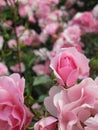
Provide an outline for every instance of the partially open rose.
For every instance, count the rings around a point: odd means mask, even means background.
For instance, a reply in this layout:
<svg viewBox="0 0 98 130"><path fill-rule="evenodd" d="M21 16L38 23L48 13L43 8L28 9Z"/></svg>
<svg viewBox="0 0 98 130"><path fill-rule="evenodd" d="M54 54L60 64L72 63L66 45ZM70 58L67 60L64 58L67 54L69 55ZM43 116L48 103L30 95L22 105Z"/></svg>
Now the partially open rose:
<svg viewBox="0 0 98 130"><path fill-rule="evenodd" d="M89 73L89 64L88 66L89 60L84 56L86 55L84 55L78 51L74 47L70 47L68 48L60 49L60 51L56 53L56 55L51 59L51 63L50 66L52 69L53 70L58 82L59 82L60 85L67 85L68 87L74 85L76 83L77 79L81 79L87 77L88 77Z"/></svg>

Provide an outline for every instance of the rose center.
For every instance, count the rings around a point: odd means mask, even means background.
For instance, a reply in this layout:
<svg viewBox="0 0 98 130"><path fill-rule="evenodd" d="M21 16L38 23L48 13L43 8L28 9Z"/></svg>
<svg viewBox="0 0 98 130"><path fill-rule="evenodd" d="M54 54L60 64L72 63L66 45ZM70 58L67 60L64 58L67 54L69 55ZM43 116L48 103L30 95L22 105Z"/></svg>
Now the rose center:
<svg viewBox="0 0 98 130"><path fill-rule="evenodd" d="M74 62L71 57L63 57L60 62L60 68L67 66L65 67L71 67L73 70L74 68L75 70L76 66Z"/></svg>

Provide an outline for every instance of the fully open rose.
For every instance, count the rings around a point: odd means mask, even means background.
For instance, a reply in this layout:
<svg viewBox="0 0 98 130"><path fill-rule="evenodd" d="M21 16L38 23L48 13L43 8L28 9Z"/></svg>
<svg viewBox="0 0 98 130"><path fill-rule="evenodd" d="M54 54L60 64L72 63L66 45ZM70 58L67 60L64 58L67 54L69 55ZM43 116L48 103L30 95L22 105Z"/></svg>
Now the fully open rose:
<svg viewBox="0 0 98 130"><path fill-rule="evenodd" d="M72 87L68 89L61 88L63 89L58 91L57 86L54 90L54 87L50 89L51 93L50 96L45 99L45 105L48 110L52 115L57 117L59 122L58 124L59 130L98 130L98 76L95 80L95 81L90 78L88 78L84 79L81 83ZM51 104L49 109L49 107L49 102L54 102L53 103L52 107ZM54 114L57 113L56 115ZM56 92L57 90L57 94ZM54 93L54 97L53 95Z"/></svg>
<svg viewBox="0 0 98 130"><path fill-rule="evenodd" d="M30 113L27 109L25 105L24 104L24 97L23 99L24 87L25 83L24 78L19 78L21 77L17 74L13 74L8 77L9 76L4 76L0 77L0 130L26 130L26 127L31 123L31 119L32 117Z"/></svg>
<svg viewBox="0 0 98 130"><path fill-rule="evenodd" d="M58 82L59 82L60 85L64 85L71 86L75 84L77 80L77 79L81 79L87 77L89 74L89 64L88 66L89 61L83 54L78 51L74 47L70 47L68 48L60 49L60 51L56 53L56 55L51 59L51 63L50 66L53 70Z"/></svg>

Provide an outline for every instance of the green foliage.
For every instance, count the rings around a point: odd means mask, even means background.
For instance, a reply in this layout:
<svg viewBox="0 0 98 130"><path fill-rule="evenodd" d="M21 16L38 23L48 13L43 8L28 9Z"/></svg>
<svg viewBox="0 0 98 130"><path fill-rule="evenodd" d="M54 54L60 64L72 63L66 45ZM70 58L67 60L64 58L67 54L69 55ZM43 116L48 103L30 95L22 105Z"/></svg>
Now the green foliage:
<svg viewBox="0 0 98 130"><path fill-rule="evenodd" d="M87 57L91 58L96 55L96 53L98 50L98 34L88 33L90 34L86 34L82 36L82 40L84 44L84 48L82 49L84 49L84 53L85 53Z"/></svg>
<svg viewBox="0 0 98 130"><path fill-rule="evenodd" d="M46 76L40 75L42 76L38 76L34 78L34 80L33 85L36 86L44 84L45 85L46 84L50 84L51 82L50 78L47 76Z"/></svg>

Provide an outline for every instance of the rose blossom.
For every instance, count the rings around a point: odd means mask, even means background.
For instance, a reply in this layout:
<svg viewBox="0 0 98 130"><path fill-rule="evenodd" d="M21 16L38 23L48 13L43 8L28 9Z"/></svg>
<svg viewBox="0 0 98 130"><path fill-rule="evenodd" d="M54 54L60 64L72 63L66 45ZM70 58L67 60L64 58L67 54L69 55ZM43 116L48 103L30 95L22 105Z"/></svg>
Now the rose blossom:
<svg viewBox="0 0 98 130"><path fill-rule="evenodd" d="M1 0L0 3L0 7L5 6L6 6L6 2L3 0Z"/></svg>
<svg viewBox="0 0 98 130"><path fill-rule="evenodd" d="M35 130L54 130L56 126L56 123L57 119L51 116L49 117L47 117L42 119L36 123L35 122L34 129Z"/></svg>
<svg viewBox="0 0 98 130"><path fill-rule="evenodd" d="M93 8L92 13L95 19L98 20L98 4Z"/></svg>
<svg viewBox="0 0 98 130"><path fill-rule="evenodd" d="M37 64L32 67L32 70L38 75L49 75L51 71L51 69L49 67L50 62L48 61L47 61L43 64Z"/></svg>
<svg viewBox="0 0 98 130"><path fill-rule="evenodd" d="M57 23L52 23L50 24L49 24L45 27L44 32L45 33L52 36L53 35L55 34L59 26L59 24ZM52 28L52 29L51 30L51 28Z"/></svg>
<svg viewBox="0 0 98 130"><path fill-rule="evenodd" d="M82 52L82 48L83 44L81 41L77 42L77 45L76 43L74 44L69 43L65 41L61 36L58 40L57 38L57 40L54 44L53 49L54 52L56 52L61 48L75 47L79 52Z"/></svg>
<svg viewBox="0 0 98 130"><path fill-rule="evenodd" d="M25 66L23 62L19 63L18 63L10 67L10 69L14 72L15 72L19 73L20 71L23 72L25 71Z"/></svg>
<svg viewBox="0 0 98 130"><path fill-rule="evenodd" d="M25 83L24 78L19 78L21 77L17 74L13 74L9 76L4 76L0 77L0 129L3 130L26 130L26 127L31 123L31 119L32 117L30 113L24 104L24 97L23 99L24 87Z"/></svg>
<svg viewBox="0 0 98 130"><path fill-rule="evenodd" d="M8 69L6 65L2 62L0 62L0 76L3 75L9 74L8 73Z"/></svg>
<svg viewBox="0 0 98 130"><path fill-rule="evenodd" d="M60 49L61 50L56 53L56 54L51 60L50 66L54 72L55 75L59 84L62 85L72 86L77 80L77 79L81 79L87 77L89 74L89 67L88 65L89 61L82 53L78 52L76 48L72 47L68 47L70 48L66 48Z"/></svg>
<svg viewBox="0 0 98 130"><path fill-rule="evenodd" d="M79 27L80 26L73 25L75 26L70 26L64 30L65 31L61 34L67 44L68 43L74 45L76 44L77 46L78 42L80 42L81 31Z"/></svg>
<svg viewBox="0 0 98 130"><path fill-rule="evenodd" d="M80 26L72 25L74 26L70 26L64 29L64 30L60 35L60 36L56 41L53 47L53 51L56 51L61 48L76 47L78 51L80 51L81 53L83 45L81 41L81 37L80 39L81 35L81 31L79 27Z"/></svg>
<svg viewBox="0 0 98 130"><path fill-rule="evenodd" d="M45 105L49 112L50 112L54 117L56 112L57 113L56 115L58 119L59 123L58 124L58 128L61 130L98 130L98 76L95 80L95 81L90 78L88 78L84 79L81 83L72 87L68 89L64 89L54 92L50 92L52 93L49 97L45 99ZM51 105L49 110L49 106L49 102L50 104L52 100L53 104L52 108ZM51 90L54 91L54 89ZM53 111L54 109L54 113Z"/></svg>
<svg viewBox="0 0 98 130"><path fill-rule="evenodd" d="M17 47L17 43L15 39L10 39L8 42L8 47L12 49Z"/></svg>
<svg viewBox="0 0 98 130"><path fill-rule="evenodd" d="M69 25L75 25L79 26L81 30L83 33L87 33L94 32L95 20L92 13L90 12L84 12L82 13L77 13L72 20L72 21L69 22Z"/></svg>

